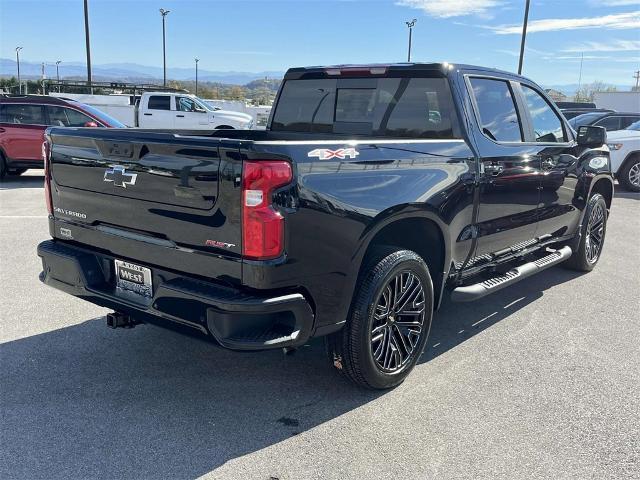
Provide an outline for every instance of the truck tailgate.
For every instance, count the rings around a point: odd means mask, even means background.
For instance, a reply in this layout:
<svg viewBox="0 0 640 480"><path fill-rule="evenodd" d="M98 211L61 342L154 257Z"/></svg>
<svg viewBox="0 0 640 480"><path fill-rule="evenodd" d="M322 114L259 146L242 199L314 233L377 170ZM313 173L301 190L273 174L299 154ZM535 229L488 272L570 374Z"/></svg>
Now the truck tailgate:
<svg viewBox="0 0 640 480"><path fill-rule="evenodd" d="M48 132L52 201L55 219L52 233L54 237L76 241L106 250L117 256L200 275L239 282L241 278L241 194L239 180L242 166L238 153L238 143L228 140L129 130L52 128Z"/></svg>

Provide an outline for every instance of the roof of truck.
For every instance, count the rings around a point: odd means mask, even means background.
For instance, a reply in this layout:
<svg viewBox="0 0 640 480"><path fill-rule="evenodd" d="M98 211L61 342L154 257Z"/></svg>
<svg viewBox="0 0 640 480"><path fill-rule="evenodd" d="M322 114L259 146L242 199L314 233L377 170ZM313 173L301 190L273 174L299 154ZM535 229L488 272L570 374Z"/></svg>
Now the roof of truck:
<svg viewBox="0 0 640 480"><path fill-rule="evenodd" d="M517 78L524 78L514 73L496 69L473 65L465 64L454 64L446 62L430 63L420 63L413 62L409 63L391 63L369 64L350 64L319 66L295 67L288 70L285 75L285 79L291 79L300 78L309 74L315 76L320 75L328 77L339 76L344 73L353 75L358 74L385 75L392 72L404 72L435 71L445 73L449 71L461 69L466 70L476 70L486 72L497 73L503 75L508 75Z"/></svg>

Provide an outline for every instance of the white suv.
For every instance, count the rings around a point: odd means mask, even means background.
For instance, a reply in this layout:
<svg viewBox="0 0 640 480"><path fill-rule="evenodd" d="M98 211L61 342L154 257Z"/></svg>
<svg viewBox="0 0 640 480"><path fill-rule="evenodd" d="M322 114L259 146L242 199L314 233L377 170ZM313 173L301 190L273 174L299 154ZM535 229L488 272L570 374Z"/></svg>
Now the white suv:
<svg viewBox="0 0 640 480"><path fill-rule="evenodd" d="M637 121L625 129L616 131L608 132L607 137L607 142L611 152L611 168L619 182L625 189L636 192L640 192L640 121Z"/></svg>

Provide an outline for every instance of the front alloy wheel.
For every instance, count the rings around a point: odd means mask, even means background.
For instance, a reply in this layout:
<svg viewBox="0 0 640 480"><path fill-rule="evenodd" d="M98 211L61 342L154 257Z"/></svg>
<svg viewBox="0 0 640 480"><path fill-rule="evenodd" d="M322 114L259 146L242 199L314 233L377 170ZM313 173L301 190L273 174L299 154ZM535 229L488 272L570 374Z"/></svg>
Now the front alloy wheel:
<svg viewBox="0 0 640 480"><path fill-rule="evenodd" d="M602 203L595 203L590 213L586 231L585 246L585 253L587 261L592 264L596 263L599 257L603 245L605 224L606 208Z"/></svg>
<svg viewBox="0 0 640 480"><path fill-rule="evenodd" d="M579 233L576 237L570 244L573 254L563 265L569 268L580 271L587 272L592 270L600 259L604 245L606 233L608 214L607 205L603 196L598 193L594 193L588 201L583 222Z"/></svg>

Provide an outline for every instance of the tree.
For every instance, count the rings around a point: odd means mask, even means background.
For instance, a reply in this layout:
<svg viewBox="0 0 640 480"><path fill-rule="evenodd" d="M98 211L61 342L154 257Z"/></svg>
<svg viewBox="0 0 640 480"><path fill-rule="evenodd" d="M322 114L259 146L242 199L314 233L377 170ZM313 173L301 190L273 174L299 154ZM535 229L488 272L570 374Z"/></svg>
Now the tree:
<svg viewBox="0 0 640 480"><path fill-rule="evenodd" d="M613 92L618 91L616 87L605 83L601 81L595 81L590 84L583 85L580 89L576 91L575 98L575 102L594 102L595 94L599 92Z"/></svg>

